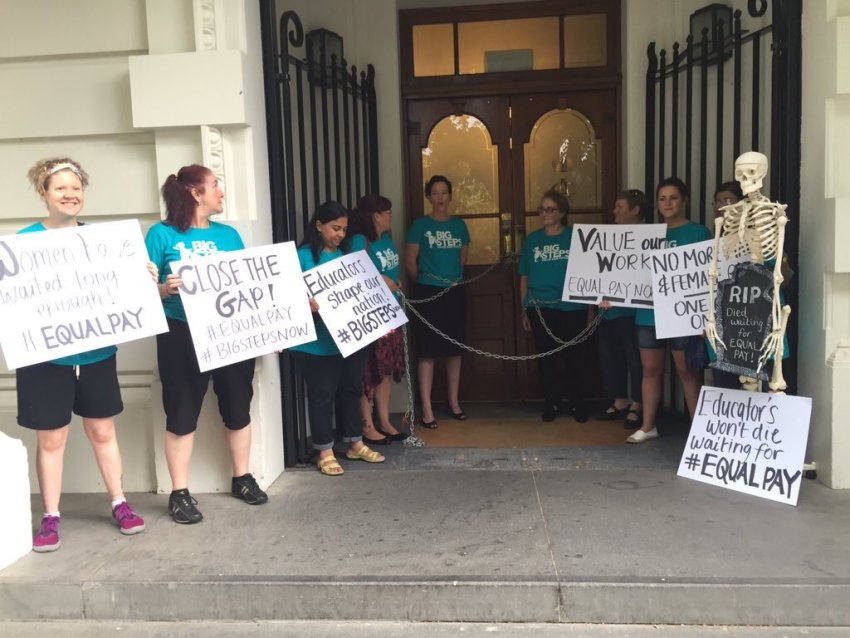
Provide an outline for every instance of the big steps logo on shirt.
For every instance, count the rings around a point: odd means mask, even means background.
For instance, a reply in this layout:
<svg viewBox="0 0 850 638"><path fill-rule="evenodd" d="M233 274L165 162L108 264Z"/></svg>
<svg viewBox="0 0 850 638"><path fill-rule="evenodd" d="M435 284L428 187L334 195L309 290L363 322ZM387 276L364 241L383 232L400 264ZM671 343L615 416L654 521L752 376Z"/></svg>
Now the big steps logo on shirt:
<svg viewBox="0 0 850 638"><path fill-rule="evenodd" d="M565 261L569 259L569 249L563 249L559 246L555 244L553 245L547 245L540 247L535 247L533 255L534 261L535 262Z"/></svg>
<svg viewBox="0 0 850 638"><path fill-rule="evenodd" d="M203 257L212 255L219 252L215 242L204 240L191 241L191 246L187 247L183 241L177 243L174 247L180 254L181 259L189 259L193 257Z"/></svg>
<svg viewBox="0 0 850 638"><path fill-rule="evenodd" d="M424 236L428 239L429 244L429 248L459 248L462 246L462 242L461 238L455 238L450 231L429 231L431 230L425 232Z"/></svg>
<svg viewBox="0 0 850 638"><path fill-rule="evenodd" d="M388 249L376 251L376 255L381 265L381 271L385 271L390 270L399 266L399 255L393 250L388 248Z"/></svg>

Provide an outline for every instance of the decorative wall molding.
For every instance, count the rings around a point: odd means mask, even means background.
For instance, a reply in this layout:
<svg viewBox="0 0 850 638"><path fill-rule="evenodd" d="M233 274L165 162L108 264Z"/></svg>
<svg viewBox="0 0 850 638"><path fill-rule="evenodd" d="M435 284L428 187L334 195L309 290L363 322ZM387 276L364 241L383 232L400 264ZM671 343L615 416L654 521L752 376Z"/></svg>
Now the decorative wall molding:
<svg viewBox="0 0 850 638"><path fill-rule="evenodd" d="M224 142L221 129L213 126L201 125L201 136L203 159L204 165L210 169L216 177L223 188L226 183L225 156Z"/></svg>
<svg viewBox="0 0 850 638"><path fill-rule="evenodd" d="M193 0L195 28L195 45L197 51L214 51L218 49L218 36L216 20L217 15L216 6L216 0Z"/></svg>

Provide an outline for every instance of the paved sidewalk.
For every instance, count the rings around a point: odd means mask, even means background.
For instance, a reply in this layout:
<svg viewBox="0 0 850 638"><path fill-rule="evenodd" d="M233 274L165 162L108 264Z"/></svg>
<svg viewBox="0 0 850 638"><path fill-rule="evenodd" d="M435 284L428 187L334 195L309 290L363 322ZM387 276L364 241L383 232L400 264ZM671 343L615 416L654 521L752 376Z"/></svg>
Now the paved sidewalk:
<svg viewBox="0 0 850 638"><path fill-rule="evenodd" d="M197 526L176 526L166 512L167 495L139 494L131 498L149 527L139 536L121 537L112 521L103 495L70 495L63 498L62 548L54 554L29 555L0 574L0 620L38 620L362 620L457 622L621 623L850 626L850 495L805 480L796 508L675 477L682 437L664 437L642 446L544 450L412 450L392 445L384 468L348 461L344 477L323 477L315 469L289 470L271 488L269 505L253 508L227 495L197 495L205 520Z"/></svg>

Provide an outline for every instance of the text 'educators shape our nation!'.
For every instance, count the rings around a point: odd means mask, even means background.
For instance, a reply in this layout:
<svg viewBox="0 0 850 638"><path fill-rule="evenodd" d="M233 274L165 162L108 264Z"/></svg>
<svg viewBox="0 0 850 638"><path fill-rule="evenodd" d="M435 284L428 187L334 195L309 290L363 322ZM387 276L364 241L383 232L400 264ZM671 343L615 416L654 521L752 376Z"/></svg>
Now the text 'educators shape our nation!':
<svg viewBox="0 0 850 638"><path fill-rule="evenodd" d="M148 257L137 220L126 220L0 237L0 317L3 327L0 338L7 366L13 369L130 341L168 331L167 325L155 283L147 269Z"/></svg>
<svg viewBox="0 0 850 638"><path fill-rule="evenodd" d="M803 474L803 464L812 406L811 398L786 395L732 390L704 386L700 394L695 415L678 471L680 476L787 504L796 505Z"/></svg>
<svg viewBox="0 0 850 638"><path fill-rule="evenodd" d="M309 294L318 303L320 315L342 355L346 357L393 330L405 324L408 320L405 314L365 251L357 251L321 265L304 273L303 278Z"/></svg>
<svg viewBox="0 0 850 638"><path fill-rule="evenodd" d="M174 262L171 270L182 278L180 294L188 321L201 371L206 371L315 340L316 334L306 291L300 277L300 267L293 242L285 242Z"/></svg>
<svg viewBox="0 0 850 638"><path fill-rule="evenodd" d="M575 224L573 228L569 259L562 297L564 301L592 304L608 301L614 306L643 308L652 307L651 271L649 263L651 251L665 247L666 224L612 225Z"/></svg>

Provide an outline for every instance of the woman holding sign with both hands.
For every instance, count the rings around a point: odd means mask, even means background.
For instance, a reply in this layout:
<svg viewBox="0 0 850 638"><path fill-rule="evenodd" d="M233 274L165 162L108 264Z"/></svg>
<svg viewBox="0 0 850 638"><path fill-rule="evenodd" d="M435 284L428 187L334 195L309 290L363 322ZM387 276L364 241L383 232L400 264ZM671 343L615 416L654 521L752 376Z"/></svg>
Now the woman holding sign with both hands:
<svg viewBox="0 0 850 638"><path fill-rule="evenodd" d="M337 424L342 433L342 440L349 445L345 455L347 459L376 463L384 462L385 457L364 444L362 434L363 426L360 411L364 365L367 353L366 347L343 358L324 323L318 315L319 305L312 297L309 303L313 312L317 336L315 341L292 347L307 385L308 407L314 449L318 452L317 467L321 473L330 476L342 475L344 471L334 454L333 418L335 406L339 406ZM327 202L319 206L308 223L303 240L297 252L302 272L309 270L343 256L342 246L348 229L348 211L337 202Z"/></svg>
<svg viewBox="0 0 850 638"><path fill-rule="evenodd" d="M685 349L691 337L678 337L667 339L656 339L654 309L637 309L635 318L638 334L638 343L643 371L642 396L644 409L641 427L626 439L628 443L642 443L658 436L655 420L661 396L666 348L670 344L675 368L682 383L686 404L692 417L695 412L701 381L699 370L688 366L685 357ZM661 181L656 190L656 203L660 214L667 225L666 239L668 247L681 246L711 239L711 233L706 227L691 221L685 216L688 197L688 187L677 177L670 177Z"/></svg>
<svg viewBox="0 0 850 638"><path fill-rule="evenodd" d="M189 466L199 414L211 378L226 431L232 469L231 494L251 505L265 504L269 498L248 471L251 442L250 406L253 395L254 358L205 372L200 371L184 308L179 296L181 278L170 269L173 262L218 252L244 249L244 245L237 231L229 226L212 221L213 216L223 211L223 193L215 175L206 167L191 164L168 176L161 190L167 213L166 220L151 226L145 241L151 260L159 267L160 277L159 290L170 331L157 336L157 360L162 386L162 397L166 418L165 454L172 485L168 508L174 521L181 524L199 523L203 517L188 489Z"/></svg>
<svg viewBox="0 0 850 638"><path fill-rule="evenodd" d="M121 533L127 535L139 533L145 529L145 522L129 505L124 497L122 485L122 462L115 429L114 416L124 410L116 370L116 346L110 346L42 363L18 368L16 372L16 384L19 425L36 431L37 450L36 466L44 513L33 541L33 552L53 552L60 547L60 503L64 455L72 413L81 416L85 433L92 446L98 466L112 504L112 516ZM25 233L75 227L82 224L77 219L84 203L84 193L89 177L77 162L69 158L52 158L38 161L28 172L29 181L47 208L47 218L20 230ZM149 263L152 276L156 279L156 269Z"/></svg>

